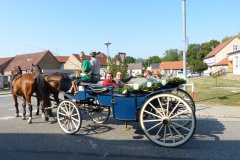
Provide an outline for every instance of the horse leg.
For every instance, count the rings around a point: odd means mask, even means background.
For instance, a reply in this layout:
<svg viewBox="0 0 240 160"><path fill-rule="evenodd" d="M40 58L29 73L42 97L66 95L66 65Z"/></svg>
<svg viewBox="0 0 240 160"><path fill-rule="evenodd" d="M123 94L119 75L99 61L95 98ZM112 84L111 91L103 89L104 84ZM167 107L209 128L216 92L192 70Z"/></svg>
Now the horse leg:
<svg viewBox="0 0 240 160"><path fill-rule="evenodd" d="M28 124L31 124L32 122L32 105L30 104L28 104L30 115L28 120Z"/></svg>
<svg viewBox="0 0 240 160"><path fill-rule="evenodd" d="M37 100L37 110L36 115L39 115L39 109L40 103L38 97Z"/></svg>
<svg viewBox="0 0 240 160"><path fill-rule="evenodd" d="M40 102L42 114L42 118L45 119L44 106L43 100L40 101Z"/></svg>
<svg viewBox="0 0 240 160"><path fill-rule="evenodd" d="M26 120L26 100L25 98L22 104L23 110L22 120Z"/></svg>
<svg viewBox="0 0 240 160"><path fill-rule="evenodd" d="M28 104L29 111L29 115L28 124L31 124L32 122L32 108L31 99L31 95L29 96L27 96L26 101Z"/></svg>
<svg viewBox="0 0 240 160"><path fill-rule="evenodd" d="M17 96L13 93L12 93L15 104L16 111L15 116L18 117L19 117L19 111L18 107Z"/></svg>

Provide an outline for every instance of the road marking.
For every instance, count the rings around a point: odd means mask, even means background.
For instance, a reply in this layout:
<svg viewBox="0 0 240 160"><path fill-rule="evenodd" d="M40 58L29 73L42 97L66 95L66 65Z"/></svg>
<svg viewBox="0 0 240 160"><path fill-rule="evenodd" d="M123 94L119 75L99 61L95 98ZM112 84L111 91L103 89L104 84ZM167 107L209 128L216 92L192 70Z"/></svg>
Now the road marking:
<svg viewBox="0 0 240 160"><path fill-rule="evenodd" d="M11 94L8 94L4 95L0 95L0 99L1 98L12 96Z"/></svg>
<svg viewBox="0 0 240 160"><path fill-rule="evenodd" d="M15 118L15 116L7 116L0 118L0 120L7 120Z"/></svg>

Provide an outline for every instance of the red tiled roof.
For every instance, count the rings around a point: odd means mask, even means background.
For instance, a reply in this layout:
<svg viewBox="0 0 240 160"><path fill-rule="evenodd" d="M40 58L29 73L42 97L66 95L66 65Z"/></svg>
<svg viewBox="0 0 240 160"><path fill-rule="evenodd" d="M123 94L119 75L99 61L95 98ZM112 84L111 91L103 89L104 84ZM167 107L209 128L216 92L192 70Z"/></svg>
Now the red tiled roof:
<svg viewBox="0 0 240 160"><path fill-rule="evenodd" d="M65 63L69 57L70 56L55 56L57 60L61 63Z"/></svg>
<svg viewBox="0 0 240 160"><path fill-rule="evenodd" d="M219 52L233 40L236 38L237 38L239 37L235 36L234 37L220 44L215 48L207 55L204 57L204 59L214 56Z"/></svg>
<svg viewBox="0 0 240 160"><path fill-rule="evenodd" d="M13 69L13 66L21 66L21 69L28 69L32 68L32 64L38 64L40 61L48 52L51 53L49 50L46 50L42 52L32 53L26 54L16 55L14 58L4 70L9 71Z"/></svg>
<svg viewBox="0 0 240 160"><path fill-rule="evenodd" d="M174 70L178 70L183 69L183 61L174 61L172 62L161 62L160 65L160 69L163 70L169 70L173 69Z"/></svg>
<svg viewBox="0 0 240 160"><path fill-rule="evenodd" d="M228 65L228 57L225 58L219 62L213 65L213 66L217 66Z"/></svg>
<svg viewBox="0 0 240 160"><path fill-rule="evenodd" d="M5 58L0 58L0 66L5 63L9 61L15 57L7 57Z"/></svg>

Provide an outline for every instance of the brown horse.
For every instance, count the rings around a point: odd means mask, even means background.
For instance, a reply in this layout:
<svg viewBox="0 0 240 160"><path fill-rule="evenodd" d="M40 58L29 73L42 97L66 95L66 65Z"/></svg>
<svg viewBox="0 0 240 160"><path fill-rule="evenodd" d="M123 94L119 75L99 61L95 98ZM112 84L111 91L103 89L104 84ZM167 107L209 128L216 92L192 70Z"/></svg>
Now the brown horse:
<svg viewBox="0 0 240 160"><path fill-rule="evenodd" d="M18 97L23 97L23 101L22 105L23 109L23 114L22 119L26 120L26 103L28 104L29 112L30 112L30 116L28 120L28 124L32 123L32 110L31 97L35 91L37 97L40 101L42 108L50 107L50 102L48 93L46 92L47 88L47 84L45 80L41 77L38 77L32 74L24 74L23 76L20 66L15 66L13 71L12 86L12 95L15 102L16 113L16 117L19 117L18 101L17 100ZM50 113L50 109L46 109L45 111L44 109L45 116L46 114L45 120L48 121L48 117Z"/></svg>
<svg viewBox="0 0 240 160"><path fill-rule="evenodd" d="M64 92L68 91L71 86L71 80L67 74L59 72L51 73L47 74L43 74L41 68L37 65L32 64L32 70L33 74L39 76L44 77L44 78L47 82L49 84L48 87L48 94L52 94L54 98L54 100L58 105L60 101L59 98L59 93L60 91L64 91ZM39 114L39 108L38 109L36 114ZM39 102L38 105L39 106Z"/></svg>

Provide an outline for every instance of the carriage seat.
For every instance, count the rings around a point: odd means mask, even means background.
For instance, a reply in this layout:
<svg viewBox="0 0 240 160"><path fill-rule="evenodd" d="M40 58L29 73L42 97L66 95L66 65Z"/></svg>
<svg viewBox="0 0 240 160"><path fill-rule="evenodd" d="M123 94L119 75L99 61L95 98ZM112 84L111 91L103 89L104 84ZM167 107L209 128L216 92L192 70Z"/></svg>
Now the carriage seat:
<svg viewBox="0 0 240 160"><path fill-rule="evenodd" d="M107 91L109 91L109 88L108 87L96 84L92 84L88 86L90 87L89 88L93 90L95 93L99 93Z"/></svg>

